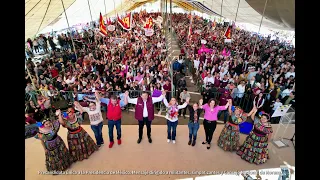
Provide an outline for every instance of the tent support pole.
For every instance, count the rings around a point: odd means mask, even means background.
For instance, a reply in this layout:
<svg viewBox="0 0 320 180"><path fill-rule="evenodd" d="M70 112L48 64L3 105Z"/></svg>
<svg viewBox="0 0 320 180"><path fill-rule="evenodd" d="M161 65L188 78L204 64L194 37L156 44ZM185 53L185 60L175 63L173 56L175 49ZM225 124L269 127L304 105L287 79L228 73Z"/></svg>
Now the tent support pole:
<svg viewBox="0 0 320 180"><path fill-rule="evenodd" d="M239 7L240 3L240 0L238 2L238 4L235 18L235 23L236 23L238 12Z"/></svg>
<svg viewBox="0 0 320 180"><path fill-rule="evenodd" d="M87 0L90 14L91 20L91 22L93 22L91 10L89 0Z"/></svg>
<svg viewBox="0 0 320 180"><path fill-rule="evenodd" d="M260 31L264 16L264 15L266 8L268 0L266 0L265 3L263 12L260 23L257 35L254 47L253 53L251 57L252 59L254 57L256 46L258 39L258 35Z"/></svg>
<svg viewBox="0 0 320 180"><path fill-rule="evenodd" d="M221 6L220 19L222 22L222 14L223 4L223 0L222 1Z"/></svg>
<svg viewBox="0 0 320 180"><path fill-rule="evenodd" d="M70 31L71 40L72 42L73 48L76 58L76 60L77 58L78 60L77 55L74 43L73 38L72 31L71 31L68 19L65 8L63 1L64 0L61 0L61 1L63 8L67 23L69 31Z"/></svg>

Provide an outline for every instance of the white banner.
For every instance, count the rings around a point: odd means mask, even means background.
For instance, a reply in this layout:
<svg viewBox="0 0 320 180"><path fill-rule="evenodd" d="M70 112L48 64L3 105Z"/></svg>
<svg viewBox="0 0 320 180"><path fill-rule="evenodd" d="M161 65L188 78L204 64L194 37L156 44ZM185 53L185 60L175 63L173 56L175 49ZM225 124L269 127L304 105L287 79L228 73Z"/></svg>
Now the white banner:
<svg viewBox="0 0 320 180"><path fill-rule="evenodd" d="M194 32L198 34L202 33L201 32L201 30L195 30Z"/></svg>
<svg viewBox="0 0 320 180"><path fill-rule="evenodd" d="M115 30L115 26L113 25L108 25L107 27L108 31L112 31L111 32Z"/></svg>
<svg viewBox="0 0 320 180"><path fill-rule="evenodd" d="M154 30L152 29L145 29L145 35L148 36L152 36L154 34Z"/></svg>
<svg viewBox="0 0 320 180"><path fill-rule="evenodd" d="M201 42L201 44L206 44L208 42L206 40L202 39Z"/></svg>
<svg viewBox="0 0 320 180"><path fill-rule="evenodd" d="M225 41L223 42L227 43L231 43L231 39L225 39Z"/></svg>

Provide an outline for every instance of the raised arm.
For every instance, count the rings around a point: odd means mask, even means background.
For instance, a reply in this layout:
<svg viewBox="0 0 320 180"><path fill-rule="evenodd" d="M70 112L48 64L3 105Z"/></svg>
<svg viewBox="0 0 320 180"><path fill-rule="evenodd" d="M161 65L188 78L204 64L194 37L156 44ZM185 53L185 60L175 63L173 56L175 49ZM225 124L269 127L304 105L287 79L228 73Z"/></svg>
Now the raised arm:
<svg viewBox="0 0 320 180"><path fill-rule="evenodd" d="M96 102L100 102L101 97L98 91L95 91Z"/></svg>
<svg viewBox="0 0 320 180"><path fill-rule="evenodd" d="M169 107L169 104L166 98L163 98L163 102L166 107Z"/></svg>
<svg viewBox="0 0 320 180"><path fill-rule="evenodd" d="M178 109L182 109L186 107L189 103L190 98L188 97L187 96L186 101L183 105L178 105L177 107Z"/></svg>
<svg viewBox="0 0 320 180"><path fill-rule="evenodd" d="M74 105L76 109L77 109L81 112L87 112L88 110L88 108L82 107L79 103L78 101L74 101Z"/></svg>
<svg viewBox="0 0 320 180"><path fill-rule="evenodd" d="M135 104L137 104L137 99L139 98L130 98L128 94L127 98L127 102L133 104L137 105ZM125 93L129 94L129 93L127 90Z"/></svg>
<svg viewBox="0 0 320 180"><path fill-rule="evenodd" d="M230 116L232 113L232 108L231 110L232 106L232 101L229 100L229 105L228 109Z"/></svg>
<svg viewBox="0 0 320 180"><path fill-rule="evenodd" d="M58 120L62 126L65 126L65 122L62 117L61 110L59 109L57 110L56 111L56 116L58 116Z"/></svg>

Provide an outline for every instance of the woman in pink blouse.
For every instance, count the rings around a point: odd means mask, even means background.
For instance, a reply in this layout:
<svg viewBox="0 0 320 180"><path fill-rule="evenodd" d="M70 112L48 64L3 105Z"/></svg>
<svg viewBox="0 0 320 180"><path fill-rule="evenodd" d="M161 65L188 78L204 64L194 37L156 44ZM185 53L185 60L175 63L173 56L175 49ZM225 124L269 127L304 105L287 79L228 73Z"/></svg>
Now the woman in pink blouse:
<svg viewBox="0 0 320 180"><path fill-rule="evenodd" d="M215 105L217 104L213 98L212 98L208 100L208 103L201 106L199 107L201 108L205 111L204 115L204 119L203 124L205 132L206 140L201 144L207 144L207 149L210 149L211 145L211 141L213 136L213 134L216 128L218 118L217 116L218 112L222 110L226 110L228 108L230 101L229 99L228 102L225 106L219 106ZM203 100L201 98L200 101L202 105Z"/></svg>

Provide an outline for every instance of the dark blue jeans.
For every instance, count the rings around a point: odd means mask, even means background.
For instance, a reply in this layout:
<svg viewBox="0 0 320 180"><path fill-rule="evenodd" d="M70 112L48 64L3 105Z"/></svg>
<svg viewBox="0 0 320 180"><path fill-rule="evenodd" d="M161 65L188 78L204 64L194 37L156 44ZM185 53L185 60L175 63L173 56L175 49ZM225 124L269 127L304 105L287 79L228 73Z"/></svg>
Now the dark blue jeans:
<svg viewBox="0 0 320 180"><path fill-rule="evenodd" d="M192 140L192 136L194 141L195 139L196 141L197 135L197 134L199 127L199 123L193 123L189 122L188 124L189 132L189 140Z"/></svg>
<svg viewBox="0 0 320 180"><path fill-rule="evenodd" d="M114 126L116 126L117 134L117 138L118 140L121 139L121 119L119 120L115 120L117 121L112 120L108 120L109 137L110 142L114 142L113 134Z"/></svg>
<svg viewBox="0 0 320 180"><path fill-rule="evenodd" d="M167 132L168 136L167 134L167 139L171 140L175 140L176 136L176 130L178 123L178 121L172 122L168 120L167 121Z"/></svg>
<svg viewBox="0 0 320 180"><path fill-rule="evenodd" d="M91 125L91 129L93 130L96 140L97 145L100 145L104 143L103 137L102 134L103 122L102 122L97 125Z"/></svg>
<svg viewBox="0 0 320 180"><path fill-rule="evenodd" d="M223 112L224 116L224 122L225 124L228 119L229 115L228 110L221 110L223 111L219 111L218 114L218 118L219 120Z"/></svg>

